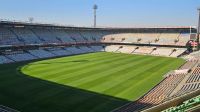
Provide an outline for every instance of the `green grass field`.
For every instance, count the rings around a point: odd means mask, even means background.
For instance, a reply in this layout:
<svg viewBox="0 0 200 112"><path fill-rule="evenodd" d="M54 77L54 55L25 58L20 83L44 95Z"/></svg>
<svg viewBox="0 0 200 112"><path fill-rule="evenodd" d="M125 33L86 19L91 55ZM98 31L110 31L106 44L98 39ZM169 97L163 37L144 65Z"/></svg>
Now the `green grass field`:
<svg viewBox="0 0 200 112"><path fill-rule="evenodd" d="M121 54L100 52L101 53L93 53L46 60L33 62L28 63L28 62L13 64L0 65L0 104L6 105L24 112L108 112L118 107L137 99L143 95L154 86L162 80L162 76L170 70L175 69L185 62L181 59L149 56Z"/></svg>

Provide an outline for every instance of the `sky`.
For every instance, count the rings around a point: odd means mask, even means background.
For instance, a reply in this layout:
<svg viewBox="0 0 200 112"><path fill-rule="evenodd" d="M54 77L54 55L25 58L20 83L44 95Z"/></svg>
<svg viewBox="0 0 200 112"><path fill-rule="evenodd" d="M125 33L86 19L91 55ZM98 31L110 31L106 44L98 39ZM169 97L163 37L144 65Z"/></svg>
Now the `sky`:
<svg viewBox="0 0 200 112"><path fill-rule="evenodd" d="M28 21L28 17L33 17L35 22L48 23L52 23L65 25L84 26L93 26L93 10L92 8L94 4L98 4L97 17L97 26L108 27L153 27L157 26L160 27L164 26L168 27L173 26L197 26L198 14L197 8L200 7L200 0L0 0L0 19L4 19L22 21Z"/></svg>

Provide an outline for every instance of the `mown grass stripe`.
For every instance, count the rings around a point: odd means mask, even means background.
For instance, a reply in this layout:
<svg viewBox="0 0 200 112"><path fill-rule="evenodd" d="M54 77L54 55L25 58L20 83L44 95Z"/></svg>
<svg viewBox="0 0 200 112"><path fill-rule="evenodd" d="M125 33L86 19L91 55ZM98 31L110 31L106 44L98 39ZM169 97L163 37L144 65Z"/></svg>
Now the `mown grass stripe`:
<svg viewBox="0 0 200 112"><path fill-rule="evenodd" d="M89 68L87 67L92 67L96 64L98 64L96 63L88 63L87 65L83 64L81 65L83 66L73 67L71 69L69 68L63 69L55 70L55 72L51 72L49 73L48 71L48 74L40 75L43 77L41 78L50 79L58 79L56 80L61 79L62 79L62 77L66 78L67 76L72 77L74 76L70 74L75 74L73 73L78 74L74 72L82 72L80 71ZM98 63L101 63L102 63L103 59L102 61L98 61ZM115 57L117 58L112 58L114 59L118 58L119 60L119 57ZM67 73L69 74L66 74Z"/></svg>
<svg viewBox="0 0 200 112"><path fill-rule="evenodd" d="M60 72L56 74L52 74L48 75L48 79L50 79L55 78L50 76L55 76L56 79L54 80L63 80L63 76L65 80L66 77L73 78L71 77L75 77L80 74L83 74L89 70L86 68L90 68L92 71L92 68L96 68L96 66L105 66L109 67L103 63L109 63L113 61L117 61L121 59L123 59L123 57L114 57L110 59L109 58L105 59L103 59L100 61L96 62L86 65L81 66L78 70L77 68L71 69L67 69L59 71Z"/></svg>
<svg viewBox="0 0 200 112"><path fill-rule="evenodd" d="M107 94L113 94L118 97L120 96L118 94L127 90L133 87L134 86L136 87L133 89L136 90L135 88L140 89L140 88L135 86L136 85L141 84L141 82L145 79L152 76L150 75L154 73L153 72L149 73L148 71L154 69L158 69L156 68L160 66L164 64L163 63L168 62L164 60L159 62L161 62L161 63L157 62L156 64L152 66L147 69L144 69L144 71L140 71L138 74L123 81L117 85L116 85L113 87L107 90L106 91ZM136 95L128 93L132 96L128 97L128 95L123 95L120 97L122 97L126 99L130 99L137 100L133 98L133 96L135 97ZM123 89L124 91L122 91L120 90ZM128 85L133 85L131 86ZM122 96L127 96L125 97ZM150 89L149 87L148 89ZM138 95L137 97L139 97ZM138 81L139 80L141 81ZM119 86L120 85L122 86ZM124 89L125 88L127 89Z"/></svg>
<svg viewBox="0 0 200 112"><path fill-rule="evenodd" d="M31 64L28 65L22 68L23 69L33 69L30 71L27 70L27 72L35 74L46 71L52 70L52 68L55 69L59 68L57 69L59 69L63 67L72 67L80 63L73 63L72 60L65 60L69 58L68 57L64 57L66 58L62 58L62 60L60 64L57 60L51 61L46 61L38 62ZM100 58L97 56L92 59L96 59L100 60L104 57L104 52L103 54ZM107 55L109 54L105 55L105 58L107 56L108 58L112 56L113 55ZM89 57L87 58L82 59L80 60L89 59L91 60L92 58ZM39 67L37 68L32 68L32 66L38 66L39 64ZM65 61L69 61L68 63L64 63L62 62L67 62ZM75 60L74 58L73 60ZM41 65L43 66L40 66ZM59 65L61 66L58 66ZM67 65L69 66L66 66Z"/></svg>
<svg viewBox="0 0 200 112"><path fill-rule="evenodd" d="M149 65L152 63L144 64L147 62L149 62L157 60L155 59L157 58L153 58L149 60L147 61L147 60L144 62L140 62L142 63L137 64L134 66L129 66L128 68L124 69L123 68L120 72L119 70L119 74L123 74L121 75L117 75L117 77L116 77L112 80L116 80L116 82L114 83L110 83L110 81L106 81L109 83L107 84L102 83L103 85L99 84L101 85L99 85L93 88L94 90L98 90L99 88L99 87L103 86L105 88L104 89L106 90L111 88L111 90L113 86L117 86L116 87L120 85L120 83L122 88L126 83L122 84L121 83L136 77L138 73L139 74L141 72L145 72L149 69L148 66ZM138 71L138 70L137 68L141 66L142 64L144 68L145 69ZM133 68L135 69L132 71L128 70L130 69ZM111 76L116 74L117 73L113 73L109 75L111 75ZM133 72L137 72L133 74L132 74ZM110 86L106 86L106 85L108 85Z"/></svg>
<svg viewBox="0 0 200 112"><path fill-rule="evenodd" d="M38 82L37 80L41 79L40 84L31 84L27 81L16 77L15 81L0 83L1 84L7 84L5 85L0 85L0 89L8 91L0 95L8 98L9 100L8 96L13 98L17 104L17 99L21 99L24 101L30 100L30 102L25 102L17 106L26 111L30 111L29 107L34 104L35 108L31 112L37 111L39 112L52 111L56 111L65 112L66 110L72 112L80 111L81 112L100 112L104 111L107 112L132 100L136 99L147 91L162 79L162 75L170 70L177 68L177 67L184 61L180 59L150 56L134 55L115 53L94 53L92 54L87 54L67 57L42 61L31 63L22 69L21 68L22 72L31 77L28 79ZM16 89L12 89L14 90L17 95L12 97L11 94L6 94L12 91L4 86L12 87L16 84ZM89 62L85 62L77 63L78 62L63 63L61 62L73 61L77 60L90 60ZM7 78L5 74L2 76L0 76L0 81L2 77L7 80L13 76L9 74ZM23 92L27 92L27 95L21 96L19 95ZM20 90L25 89L21 92L17 91L17 88ZM48 109L44 107L51 105ZM44 64L46 63L50 63L49 66ZM25 86L20 86L20 85L30 84ZM30 95L34 97L26 98ZM39 79L34 80L34 77ZM149 82L146 80L151 80ZM13 71L9 73L13 73Z"/></svg>
<svg viewBox="0 0 200 112"><path fill-rule="evenodd" d="M157 67L162 66L163 68L158 69L155 67L151 69L151 72L147 72L141 73L144 75L139 75L137 78L142 81L140 83L136 84L135 84L132 86L131 87L133 90L137 85L138 87L136 88L139 88L141 84L142 86L146 87L152 87L150 86L144 86L145 84L146 83L142 83L142 82L149 81L150 84L154 85L157 83L150 83L153 82L157 79L159 80L162 79L162 76L159 75L162 74L164 75L166 73L166 69L171 70L169 69L171 65L172 66L173 66L175 61L170 64L166 64L168 63L168 61L164 61L164 62L159 64ZM138 91L133 94L137 93L138 95L143 92L144 94L144 88L142 89L137 89L141 91L139 93ZM127 91L132 91L129 89L130 90L126 89L128 90L123 91L123 93L127 92L127 94L125 95L131 94ZM125 94L121 95L124 96L124 95ZM152 77L149 77L150 76ZM153 80L150 80L151 79Z"/></svg>
<svg viewBox="0 0 200 112"><path fill-rule="evenodd" d="M121 87L123 86L119 86L122 84L120 82L120 85L114 86L117 87L115 89L119 88L120 88L120 91L119 90L119 89L117 90L119 91L114 91L114 95L115 93L116 95L120 93L121 92L121 88L120 87ZM104 106L104 105L106 102L106 104L111 102L107 101L104 103L102 104L101 102L100 104L95 106L96 108L96 109L100 106ZM152 68L157 68L155 67L162 65L160 64L159 64L155 66L148 69L148 70ZM80 105L84 107L86 105L88 105L84 103L84 105ZM107 92L105 91L109 91L107 90L106 90L102 92L105 93ZM115 90L112 88L110 89L109 90L111 90L111 89ZM166 62L166 60L163 61ZM79 110L78 108L77 110ZM89 99L88 98L88 100L89 100Z"/></svg>
<svg viewBox="0 0 200 112"><path fill-rule="evenodd" d="M134 62L136 63L129 64L131 63L126 63L128 62L133 61L135 60L130 60L130 59L126 62L125 61L122 62L125 62L125 64L121 63L119 63L115 65L114 64L112 69L108 69L107 71L103 71L103 73L102 72L95 74L100 76L101 77L95 78L96 80L92 80L91 82L84 81L84 83L82 83L79 85L78 86L78 87L82 87L87 86L86 88L88 87L87 85L91 86L88 88L92 88L93 86L97 86L94 84L100 85L110 80L110 77L113 81L116 77L121 77L119 76L126 74L124 73L126 70L130 70L130 69L144 64L145 63L147 62L145 61L153 61L151 60L155 58L151 57L149 57L144 59L139 58L135 59L138 60ZM100 74L106 74L108 75L98 75ZM94 79L94 78L90 78L93 79ZM98 83L101 82L103 83ZM122 66L119 66L120 65Z"/></svg>
<svg viewBox="0 0 200 112"><path fill-rule="evenodd" d="M74 79L72 80L67 79L59 80L59 82L67 83L68 82L69 84L69 80L71 82L75 81L78 82L82 82L79 80L83 80L83 78L94 77L98 78L100 76L104 76L102 75L97 76L97 75L103 73L101 72L105 72L112 69L105 69L109 66L105 66L103 63L101 66L95 67L94 65L94 69L88 70L90 71L86 70L86 72L84 72L79 75L74 78L76 79L72 78ZM128 59L124 60L125 61L120 61L117 59L115 59L115 61L116 65L112 65L113 68L116 68L114 67L124 64L122 63L126 63L127 64L126 60L130 61L129 57ZM131 60L136 60L140 58L141 57L136 57L138 58L134 58ZM107 62L111 62L113 61L109 61ZM94 78L89 78L92 79ZM81 78L80 76L81 74Z"/></svg>

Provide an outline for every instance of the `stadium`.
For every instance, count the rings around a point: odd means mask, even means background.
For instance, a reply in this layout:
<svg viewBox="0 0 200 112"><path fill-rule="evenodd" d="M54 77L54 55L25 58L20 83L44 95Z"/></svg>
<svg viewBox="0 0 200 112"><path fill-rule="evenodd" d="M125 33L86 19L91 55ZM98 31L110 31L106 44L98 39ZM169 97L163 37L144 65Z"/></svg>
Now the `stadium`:
<svg viewBox="0 0 200 112"><path fill-rule="evenodd" d="M141 112L199 112L200 108L200 64L199 37L200 21L197 28L188 26L184 27L140 27L136 28L102 27L96 26L96 15L97 5L94 6L94 27L81 27L60 25L29 22L0 21L0 112Z"/></svg>

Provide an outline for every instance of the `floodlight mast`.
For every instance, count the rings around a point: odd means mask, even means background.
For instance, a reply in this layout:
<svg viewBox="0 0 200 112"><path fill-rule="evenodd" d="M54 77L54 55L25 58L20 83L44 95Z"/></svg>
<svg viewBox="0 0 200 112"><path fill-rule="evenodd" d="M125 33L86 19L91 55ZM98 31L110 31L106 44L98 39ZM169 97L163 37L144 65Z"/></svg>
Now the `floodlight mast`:
<svg viewBox="0 0 200 112"><path fill-rule="evenodd" d="M96 28L96 11L98 8L99 7L95 4L93 7L94 13L94 28Z"/></svg>
<svg viewBox="0 0 200 112"><path fill-rule="evenodd" d="M195 45L193 49L195 50L199 50L199 37L200 31L199 33L200 29L200 8L196 9L198 10L198 16L199 16L197 28L196 42L197 45L195 49Z"/></svg>
<svg viewBox="0 0 200 112"><path fill-rule="evenodd" d="M196 9L198 10L199 16L197 29L197 41L199 44L199 40L200 28L200 8Z"/></svg>

